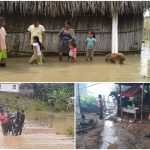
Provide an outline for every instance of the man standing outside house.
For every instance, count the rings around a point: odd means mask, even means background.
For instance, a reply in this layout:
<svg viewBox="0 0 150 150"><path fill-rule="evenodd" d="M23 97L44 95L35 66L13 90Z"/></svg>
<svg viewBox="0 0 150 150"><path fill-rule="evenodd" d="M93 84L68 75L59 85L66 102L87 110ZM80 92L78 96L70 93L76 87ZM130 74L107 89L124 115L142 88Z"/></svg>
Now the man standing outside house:
<svg viewBox="0 0 150 150"><path fill-rule="evenodd" d="M34 36L38 36L39 38L39 40L42 44L44 47L45 34L45 30L44 26L40 24L38 19L34 19L33 22L33 24L28 27L29 37L30 42L32 50L33 50L33 38Z"/></svg>
<svg viewBox="0 0 150 150"><path fill-rule="evenodd" d="M103 100L102 95L98 95L97 106L99 109L99 119L102 119L103 117L103 104L104 106L103 102L104 104Z"/></svg>

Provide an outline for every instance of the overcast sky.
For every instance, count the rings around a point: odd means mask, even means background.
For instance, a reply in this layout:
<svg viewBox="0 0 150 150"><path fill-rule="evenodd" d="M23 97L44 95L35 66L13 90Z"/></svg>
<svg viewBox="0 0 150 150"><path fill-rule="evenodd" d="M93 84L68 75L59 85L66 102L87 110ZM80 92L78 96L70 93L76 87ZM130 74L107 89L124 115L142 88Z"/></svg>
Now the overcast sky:
<svg viewBox="0 0 150 150"><path fill-rule="evenodd" d="M144 15L146 17L150 16L150 11L147 10Z"/></svg>
<svg viewBox="0 0 150 150"><path fill-rule="evenodd" d="M95 93L95 97L96 96L100 94L105 95L107 97L110 93L111 92L114 85L114 83L109 82L111 83L107 82L109 83L102 83L104 82L97 84L99 83L91 82L91 83L87 83L88 86L91 86L87 88L89 89L87 90L91 91L94 95ZM93 85L95 86L92 86Z"/></svg>

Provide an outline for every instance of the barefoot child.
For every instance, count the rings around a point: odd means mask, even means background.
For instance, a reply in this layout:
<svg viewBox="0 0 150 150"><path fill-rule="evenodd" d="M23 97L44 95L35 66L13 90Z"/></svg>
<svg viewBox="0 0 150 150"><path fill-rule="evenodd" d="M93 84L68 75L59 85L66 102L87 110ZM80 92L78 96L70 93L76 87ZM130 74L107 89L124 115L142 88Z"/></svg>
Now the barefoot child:
<svg viewBox="0 0 150 150"><path fill-rule="evenodd" d="M0 65L1 67L5 67L6 65L5 59L7 58L7 51L6 38L6 34L7 36L5 29L4 28L6 24L5 19L2 17L0 17Z"/></svg>
<svg viewBox="0 0 150 150"><path fill-rule="evenodd" d="M30 64L36 63L39 64L43 64L42 58L42 54L41 51L44 47L43 46L39 40L39 37L38 36L34 36L33 39L34 43L33 41L33 54L29 61Z"/></svg>
<svg viewBox="0 0 150 150"><path fill-rule="evenodd" d="M77 50L75 40L71 39L69 42L69 50L70 48L69 55L69 61L72 62L76 62L76 52Z"/></svg>
<svg viewBox="0 0 150 150"><path fill-rule="evenodd" d="M88 36L85 42L85 45L84 46L86 50L86 61L90 60L89 59L89 57L91 62L93 59L94 50L96 47L96 43L95 34L94 33L90 31L88 34Z"/></svg>

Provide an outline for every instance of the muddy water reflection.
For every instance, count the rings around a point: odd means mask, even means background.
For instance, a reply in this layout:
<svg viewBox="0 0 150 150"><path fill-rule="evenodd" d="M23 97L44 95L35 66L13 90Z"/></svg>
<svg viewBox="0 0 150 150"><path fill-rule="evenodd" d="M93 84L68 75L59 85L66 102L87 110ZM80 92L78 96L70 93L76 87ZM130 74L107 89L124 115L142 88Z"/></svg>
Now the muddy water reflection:
<svg viewBox="0 0 150 150"><path fill-rule="evenodd" d="M5 148L18 148L22 149L26 148L31 149L35 148L38 149L47 149L54 148L52 149L62 148L66 149L68 148L73 149L74 145L73 138L65 136L66 135L57 135L55 132L55 130L48 128L44 128L40 126L32 125L35 127L25 127L23 134L20 136L12 136L10 135L6 136L2 136L4 135L0 134L0 148L4 149Z"/></svg>
<svg viewBox="0 0 150 150"><path fill-rule="evenodd" d="M73 149L74 147L74 139L73 137L69 137L65 135L67 129L71 127L73 130L74 126L74 122L73 115L72 113L61 113L63 114L58 113L42 112L34 111L36 112L26 113L26 119L29 119L25 121L25 126L23 129L23 134L20 136L10 136L12 135L4 136L2 135L1 126L0 129L0 148L18 148L22 149L26 148L31 149L48 149L52 148L55 149L59 148L68 149Z"/></svg>
<svg viewBox="0 0 150 150"><path fill-rule="evenodd" d="M110 144L114 144L118 143L119 139L117 135L116 134L116 128L113 122L108 120L106 121L105 121L104 125L104 129L102 134L103 142L101 146L99 147L102 149L107 149Z"/></svg>
<svg viewBox="0 0 150 150"><path fill-rule="evenodd" d="M53 128L57 134L58 133L65 134L68 128L72 128L73 130L74 126L74 117L73 113L63 113L63 111L60 115L60 113L48 112L37 111L33 111L31 112L27 112L26 115L27 120L31 122L32 123L38 124L44 127L46 126L47 127Z"/></svg>
<svg viewBox="0 0 150 150"><path fill-rule="evenodd" d="M149 144L144 144L144 140L147 141L144 139L144 135L143 131L146 127L147 128L146 125L143 129L141 128L141 124L137 123L133 123L121 122L114 123L113 121L107 120L104 123L104 127L103 131L101 135L102 135L102 143L100 144L100 148L103 149L138 149L142 149L149 146L147 145ZM142 130L140 132L140 127ZM150 130L146 129L146 131L148 131ZM146 132L147 135L148 132Z"/></svg>
<svg viewBox="0 0 150 150"><path fill-rule="evenodd" d="M68 61L59 62L57 57L50 57L45 60L46 63L41 66L33 65L29 65L28 62L28 58L10 58L6 61L8 61L7 66L6 68L0 68L1 73L0 80L0 81L4 81L13 82L13 81L22 82L28 81L29 82L37 82L42 81L40 82L48 81L46 82L53 81L59 81L57 82L67 81L71 82L76 81L82 81L80 82L87 81L97 82L100 81L110 81L114 82L125 81L129 82L130 81L150 81L150 79L148 78L143 78L141 74L141 58L140 54L138 55L126 55L126 60L124 65L106 63L104 60L104 56L95 56L93 62L85 62L85 57L81 56L77 57L77 62L74 64L66 62Z"/></svg>

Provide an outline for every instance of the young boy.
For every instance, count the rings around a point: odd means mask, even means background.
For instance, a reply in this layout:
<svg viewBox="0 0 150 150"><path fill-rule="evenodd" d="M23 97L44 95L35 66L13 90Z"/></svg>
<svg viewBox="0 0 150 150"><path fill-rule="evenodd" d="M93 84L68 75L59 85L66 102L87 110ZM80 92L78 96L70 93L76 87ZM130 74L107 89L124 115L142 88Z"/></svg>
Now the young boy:
<svg viewBox="0 0 150 150"><path fill-rule="evenodd" d="M7 51L6 38L6 34L7 36L5 29L4 28L6 24L5 19L6 18L0 17L0 65L1 67L5 67L6 65L5 59L7 58Z"/></svg>

